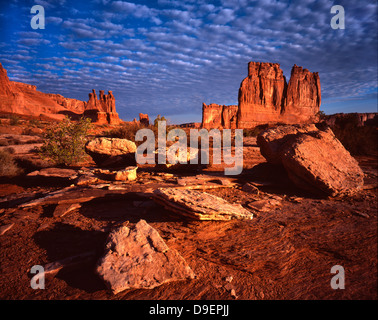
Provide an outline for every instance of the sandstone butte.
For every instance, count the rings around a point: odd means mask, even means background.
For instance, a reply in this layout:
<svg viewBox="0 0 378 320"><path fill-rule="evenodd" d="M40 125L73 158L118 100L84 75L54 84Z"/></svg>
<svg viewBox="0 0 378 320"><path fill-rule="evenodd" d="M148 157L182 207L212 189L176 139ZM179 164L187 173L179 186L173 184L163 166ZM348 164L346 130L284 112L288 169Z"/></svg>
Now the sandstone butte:
<svg viewBox="0 0 378 320"><path fill-rule="evenodd" d="M115 98L110 90L106 96L102 90L98 99L94 89L90 94L88 102L81 101L76 99L66 98L59 94L44 93L37 90L37 86L8 80L7 72L0 63L0 113L26 115L46 119L61 120L66 114L76 118L83 116L91 118L93 122L100 124L117 124L121 121L116 111L115 104Z"/></svg>
<svg viewBox="0 0 378 320"><path fill-rule="evenodd" d="M261 124L273 124L277 123L290 124L312 123L317 121L317 116L321 101L321 89L319 76L317 72L312 73L307 69L294 65L291 71L291 76L288 84L278 63L254 62L249 62L248 67L248 75L241 83L238 96L238 106L233 105L228 106L213 104L203 104L202 115L202 128L252 128Z"/></svg>

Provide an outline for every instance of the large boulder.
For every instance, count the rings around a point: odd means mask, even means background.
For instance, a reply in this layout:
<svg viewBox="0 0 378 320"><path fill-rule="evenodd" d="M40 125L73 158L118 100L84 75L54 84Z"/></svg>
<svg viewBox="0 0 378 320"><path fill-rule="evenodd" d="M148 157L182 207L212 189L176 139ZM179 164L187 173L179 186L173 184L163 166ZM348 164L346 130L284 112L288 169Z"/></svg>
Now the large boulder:
<svg viewBox="0 0 378 320"><path fill-rule="evenodd" d="M151 289L167 282L188 279L193 279L195 275L182 256L175 250L169 248L160 236L158 232L143 220L141 220L132 228L123 226L111 232L108 238L105 255L99 261L96 270L97 274L105 281L114 294L116 294L124 290L133 288L140 289Z"/></svg>
<svg viewBox="0 0 378 320"><path fill-rule="evenodd" d="M257 141L263 156L270 162L276 164L282 164L286 170L290 179L299 187L315 193L319 193L331 196L356 193L362 189L364 175L357 162L343 146L335 136L330 128L320 130L311 124L307 126L280 126L266 131L259 135Z"/></svg>
<svg viewBox="0 0 378 320"><path fill-rule="evenodd" d="M260 148L261 153L266 159L269 163L276 164L282 164L281 156L282 150L282 146L287 142L292 140L297 134L302 133L306 133L318 131L318 129L313 123L308 125L287 125L279 126L263 131L257 138L257 144Z"/></svg>
<svg viewBox="0 0 378 320"><path fill-rule="evenodd" d="M124 139L115 138L99 137L101 138L96 138L88 142L85 147L85 151L90 155L97 165L102 167L131 166L135 166L136 164L135 156L136 150L136 144L130 140Z"/></svg>

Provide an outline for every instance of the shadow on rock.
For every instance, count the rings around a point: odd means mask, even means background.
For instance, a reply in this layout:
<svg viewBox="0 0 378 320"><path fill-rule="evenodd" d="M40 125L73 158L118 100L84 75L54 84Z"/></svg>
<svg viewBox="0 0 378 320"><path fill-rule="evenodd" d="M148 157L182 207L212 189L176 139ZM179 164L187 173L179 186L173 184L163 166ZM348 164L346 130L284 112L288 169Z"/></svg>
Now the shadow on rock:
<svg viewBox="0 0 378 320"><path fill-rule="evenodd" d="M62 261L68 258L88 253L92 253L89 259L84 259L79 263L65 267L57 273L56 277L66 282L69 286L90 292L94 292L105 288L103 282L98 278L94 272L95 264L103 252L104 245L107 238L107 232L84 230L78 227L62 223L56 223L52 229L45 230L37 232L33 237L38 246L45 249L47 253L47 258L49 262L53 262Z"/></svg>
<svg viewBox="0 0 378 320"><path fill-rule="evenodd" d="M316 199L324 198L324 194L317 194L311 193L296 186L290 179L285 169L282 165L276 165L265 162L257 165L251 169L243 171L243 178L255 183L259 185L258 188L265 192L278 194L290 196L297 196Z"/></svg>
<svg viewBox="0 0 378 320"><path fill-rule="evenodd" d="M86 217L100 221L108 221L115 224L125 221L129 221L131 223L136 223L143 219L149 223L152 222L160 222L181 221L179 216L177 217L150 199L143 197L138 197L138 195L127 194L130 199L125 200L123 199L115 199L111 196L98 198L94 199L83 204L79 212Z"/></svg>

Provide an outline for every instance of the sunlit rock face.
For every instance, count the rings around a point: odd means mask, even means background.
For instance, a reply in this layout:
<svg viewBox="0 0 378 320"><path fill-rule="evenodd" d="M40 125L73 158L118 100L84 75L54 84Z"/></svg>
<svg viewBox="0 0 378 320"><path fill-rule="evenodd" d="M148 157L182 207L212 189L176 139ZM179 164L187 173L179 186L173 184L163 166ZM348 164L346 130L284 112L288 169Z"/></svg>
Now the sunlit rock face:
<svg viewBox="0 0 378 320"><path fill-rule="evenodd" d="M106 95L102 89L98 99L95 90L90 93L88 102L75 99L67 98L59 94L51 93L45 93L38 91L36 86L19 82L10 81L8 77L7 72L0 63L0 112L4 113L24 115L58 120L63 118L67 115L76 120L83 115L92 119L93 122L100 124L117 124L121 122L115 108L115 99L111 90Z"/></svg>
<svg viewBox="0 0 378 320"><path fill-rule="evenodd" d="M237 126L240 128L250 128L260 124L281 122L289 124L302 123L310 123L316 121L321 101L320 81L318 73L312 73L308 70L294 65L291 72L291 76L288 85L279 64L275 63L255 62L248 63L248 75L242 82L240 87L238 100L239 104L237 119Z"/></svg>
<svg viewBox="0 0 378 320"><path fill-rule="evenodd" d="M291 124L301 124L317 122L319 109L321 101L321 92L319 75L301 67L294 65L291 72L291 76L288 84L278 63L256 62L250 62L248 65L248 75L241 83L238 96L238 106L234 105L228 106L213 104L207 105L203 102L202 113L202 128L252 128L262 124L272 124L276 123Z"/></svg>

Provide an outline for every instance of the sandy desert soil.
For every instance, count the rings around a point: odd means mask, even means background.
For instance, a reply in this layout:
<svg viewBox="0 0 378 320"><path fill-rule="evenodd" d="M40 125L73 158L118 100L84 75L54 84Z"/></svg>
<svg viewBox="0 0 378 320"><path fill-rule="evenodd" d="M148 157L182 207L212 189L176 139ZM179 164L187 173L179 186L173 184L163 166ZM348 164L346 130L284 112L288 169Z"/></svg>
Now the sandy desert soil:
<svg viewBox="0 0 378 320"><path fill-rule="evenodd" d="M251 201L262 199L274 199L280 204L266 212L259 210L251 221L188 221L168 211L140 194L158 187L178 185L176 179L189 174L180 172L169 178L146 168L139 169L137 181L124 185L124 197L102 197L83 203L81 207L62 217L53 217L54 204L46 204L23 209L10 200L33 193L57 190L67 186L26 179L2 179L0 186L0 226L14 224L12 228L0 236L0 299L98 299L102 300L165 299L261 300L270 299L377 299L377 157L357 157L359 162L366 175L364 185L371 186L353 198L317 198L294 187L283 172L266 164L253 139L244 140L244 172L235 178L236 186L210 189L205 191L223 198L232 203L239 203L247 209ZM169 247L178 250L196 274L196 279L169 283L150 290L129 290L113 295L94 272L96 261L101 256L109 230L127 221L132 225L143 218L158 231ZM43 265L89 251L95 252L91 259L71 269L63 270L54 276L46 277L45 290L33 290L30 285L32 275L29 271L33 265ZM335 290L330 287L331 267L339 264L345 269L345 290ZM249 193L241 189L249 180L261 183L259 195ZM222 175L222 168L213 166L200 173L217 178ZM83 193L96 192L87 187ZM236 296L230 294L233 288Z"/></svg>

